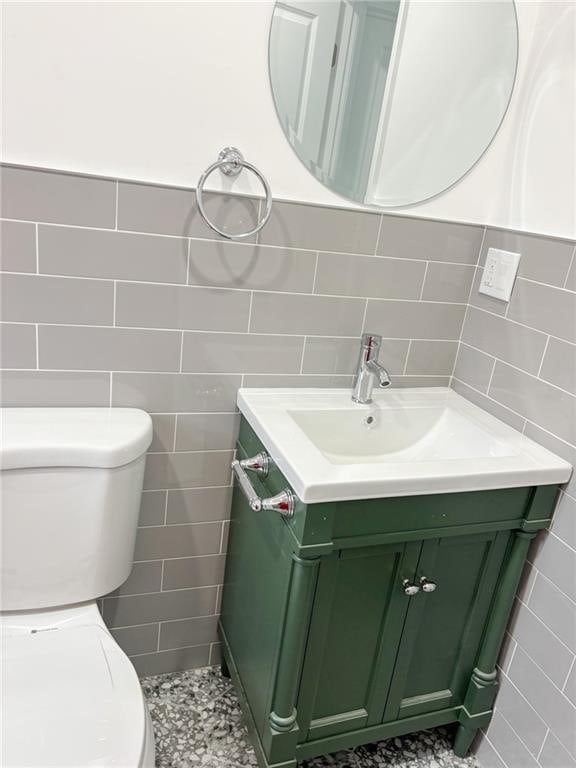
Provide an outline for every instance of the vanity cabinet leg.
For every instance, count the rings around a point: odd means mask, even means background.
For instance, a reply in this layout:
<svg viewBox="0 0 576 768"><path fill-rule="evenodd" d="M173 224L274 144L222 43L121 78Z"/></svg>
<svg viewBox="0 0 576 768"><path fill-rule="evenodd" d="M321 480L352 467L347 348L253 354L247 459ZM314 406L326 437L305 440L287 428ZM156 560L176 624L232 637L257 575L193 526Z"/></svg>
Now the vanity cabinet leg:
<svg viewBox="0 0 576 768"><path fill-rule="evenodd" d="M460 724L457 729L453 747L453 750L456 756L464 758L467 754L476 736L478 729L476 728L470 728L462 724Z"/></svg>
<svg viewBox="0 0 576 768"><path fill-rule="evenodd" d="M478 729L487 726L490 721L498 686L496 667L501 647L530 544L537 534L517 530L492 608L483 643L478 657L477 664L473 671L461 711L460 722L454 745L454 752L459 756L464 756L470 747Z"/></svg>
<svg viewBox="0 0 576 768"><path fill-rule="evenodd" d="M278 763L285 768L292 762L296 767L295 754L298 735L298 729L296 705L310 622L319 567L319 559L305 559L293 554L290 587L274 689L273 704L268 720L269 728L263 739L264 749L268 760L271 765Z"/></svg>
<svg viewBox="0 0 576 768"><path fill-rule="evenodd" d="M229 679L231 678L230 670L229 669L227 663L224 658L222 658L220 664L220 669L222 677Z"/></svg>

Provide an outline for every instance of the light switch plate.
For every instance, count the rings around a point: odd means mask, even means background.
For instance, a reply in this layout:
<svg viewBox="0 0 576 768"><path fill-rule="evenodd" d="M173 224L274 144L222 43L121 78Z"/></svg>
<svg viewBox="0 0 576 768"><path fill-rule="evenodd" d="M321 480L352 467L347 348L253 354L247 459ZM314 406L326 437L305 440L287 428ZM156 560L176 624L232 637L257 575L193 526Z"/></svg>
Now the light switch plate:
<svg viewBox="0 0 576 768"><path fill-rule="evenodd" d="M486 258L484 269L479 288L479 292L503 301L508 302L510 299L518 268L521 254L493 248L489 248Z"/></svg>

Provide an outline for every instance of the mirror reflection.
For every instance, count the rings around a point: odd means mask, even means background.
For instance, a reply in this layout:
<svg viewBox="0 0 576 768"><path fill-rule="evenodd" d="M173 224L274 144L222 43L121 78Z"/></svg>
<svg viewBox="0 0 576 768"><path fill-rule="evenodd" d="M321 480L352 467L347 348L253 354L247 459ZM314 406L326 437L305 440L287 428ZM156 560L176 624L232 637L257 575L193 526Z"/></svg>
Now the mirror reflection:
<svg viewBox="0 0 576 768"><path fill-rule="evenodd" d="M408 205L433 197L457 182L479 159L492 141L506 112L514 84L518 47L516 16L513 0L288 0L275 4L270 36L269 58L271 83L278 116L289 141L298 156L319 181L338 194L360 203L390 207Z"/></svg>

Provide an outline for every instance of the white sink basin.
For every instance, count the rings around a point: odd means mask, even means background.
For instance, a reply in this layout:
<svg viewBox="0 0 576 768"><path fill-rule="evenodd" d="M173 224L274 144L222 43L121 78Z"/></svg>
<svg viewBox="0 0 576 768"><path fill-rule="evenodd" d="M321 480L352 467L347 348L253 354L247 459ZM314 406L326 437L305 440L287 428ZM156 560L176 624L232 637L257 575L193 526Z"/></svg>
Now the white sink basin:
<svg viewBox="0 0 576 768"><path fill-rule="evenodd" d="M295 389L241 389L237 395L240 409L300 498L306 502L312 502L527 486L566 482L572 469L569 464L477 407L448 388L387 390L374 393L374 402L370 405L352 404L349 390Z"/></svg>

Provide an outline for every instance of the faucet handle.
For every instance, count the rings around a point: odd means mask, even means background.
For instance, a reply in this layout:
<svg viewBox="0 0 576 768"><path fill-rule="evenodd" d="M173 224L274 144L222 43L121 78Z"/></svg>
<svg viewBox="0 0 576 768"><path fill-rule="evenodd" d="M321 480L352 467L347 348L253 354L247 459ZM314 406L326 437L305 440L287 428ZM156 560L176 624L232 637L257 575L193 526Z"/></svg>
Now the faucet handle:
<svg viewBox="0 0 576 768"><path fill-rule="evenodd" d="M381 335L379 335L368 333L363 333L361 339L361 344L363 348L374 349L378 348L380 346L382 339Z"/></svg>

